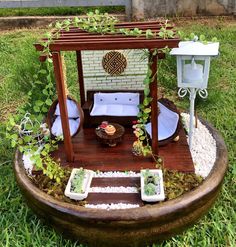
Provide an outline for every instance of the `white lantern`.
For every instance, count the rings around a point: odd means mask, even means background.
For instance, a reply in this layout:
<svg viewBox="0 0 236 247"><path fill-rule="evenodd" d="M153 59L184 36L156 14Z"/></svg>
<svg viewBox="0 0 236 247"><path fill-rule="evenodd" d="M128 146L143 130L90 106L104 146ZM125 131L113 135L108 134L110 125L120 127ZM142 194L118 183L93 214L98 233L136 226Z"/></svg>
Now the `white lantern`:
<svg viewBox="0 0 236 247"><path fill-rule="evenodd" d="M219 42L209 43L205 44L197 41L184 41L179 43L179 47L172 49L170 54L177 56L177 71L178 87L183 88L198 88L203 89L207 88L210 66L210 61L212 56L217 56L219 49Z"/></svg>
<svg viewBox="0 0 236 247"><path fill-rule="evenodd" d="M177 56L177 78L179 90L178 93L180 97L184 97L189 92L190 106L190 112L189 135L189 145L191 149L192 136L194 127L193 125L194 113L194 104L197 91L201 98L206 98L208 95L207 90L208 82L210 67L210 63L211 57L217 56L219 52L219 42L209 42L205 44L201 42L197 41L184 41L179 43L179 48L173 48L169 54Z"/></svg>

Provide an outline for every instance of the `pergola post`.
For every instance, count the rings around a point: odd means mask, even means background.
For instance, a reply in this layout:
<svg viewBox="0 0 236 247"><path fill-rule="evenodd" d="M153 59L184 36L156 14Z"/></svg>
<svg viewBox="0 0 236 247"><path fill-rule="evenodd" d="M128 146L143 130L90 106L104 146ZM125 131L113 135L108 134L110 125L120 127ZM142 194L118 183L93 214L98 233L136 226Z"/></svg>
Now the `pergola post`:
<svg viewBox="0 0 236 247"><path fill-rule="evenodd" d="M85 93L84 84L83 73L83 69L82 60L81 51L76 51L76 59L77 63L78 77L79 86L80 94L80 100L81 106L83 106L85 102Z"/></svg>
<svg viewBox="0 0 236 247"><path fill-rule="evenodd" d="M65 91L64 79L63 72L61 57L60 52L53 52L52 55L53 62L54 68L54 72L55 76L57 93L58 97L58 100L60 108L61 120L63 133L64 139L64 145L66 156L67 161L72 162L74 158L74 156L71 138L70 134L69 123L67 107L66 101L67 97Z"/></svg>
<svg viewBox="0 0 236 247"><path fill-rule="evenodd" d="M151 74L152 81L150 85L150 94L152 98L151 107L151 119L152 139L152 150L154 155L158 155L158 113L157 115L158 109L158 100L157 93L158 95L157 76L157 61L158 57L157 54L154 54L153 50L150 50L149 61L151 64L152 76Z"/></svg>

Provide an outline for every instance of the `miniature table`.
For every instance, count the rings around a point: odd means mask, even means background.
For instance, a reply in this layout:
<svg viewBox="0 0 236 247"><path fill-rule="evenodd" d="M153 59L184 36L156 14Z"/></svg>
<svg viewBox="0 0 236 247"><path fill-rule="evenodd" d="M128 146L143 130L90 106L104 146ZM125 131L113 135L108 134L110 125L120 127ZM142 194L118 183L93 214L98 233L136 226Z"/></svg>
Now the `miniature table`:
<svg viewBox="0 0 236 247"><path fill-rule="evenodd" d="M115 123L108 123L112 125L116 128L116 132L112 135L108 135L104 130L100 128L101 129L96 129L95 132L97 139L100 143L105 144L111 147L113 147L117 145L117 143L121 142L123 138L123 136L125 132L125 128L119 124Z"/></svg>

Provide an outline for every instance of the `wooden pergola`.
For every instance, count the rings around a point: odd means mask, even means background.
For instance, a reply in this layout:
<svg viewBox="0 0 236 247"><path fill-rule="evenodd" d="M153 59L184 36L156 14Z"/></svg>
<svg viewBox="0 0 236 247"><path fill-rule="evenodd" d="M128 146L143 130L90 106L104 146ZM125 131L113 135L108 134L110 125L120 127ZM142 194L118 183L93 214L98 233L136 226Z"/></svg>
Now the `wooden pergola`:
<svg viewBox="0 0 236 247"><path fill-rule="evenodd" d="M124 28L131 29L138 28L143 31L144 34L138 37L128 36L121 34L106 34L90 33L76 27L70 28L69 32L61 29L59 38L54 38L49 47L52 54L57 91L60 108L60 112L62 120L62 124L64 139L64 146L67 162L73 162L76 155L74 152L69 127L68 115L66 101L67 97L65 91L63 71L61 55L61 51L75 51L77 56L78 78L80 89L81 105L85 104L85 95L82 64L81 51L86 50L98 50L141 49L147 49L150 51L150 55L149 59L152 63L151 67L153 79L152 83L150 85L150 90L152 99L151 106L152 143L152 149L154 154L158 154L158 143L157 100L158 87L157 86L157 63L158 57L161 58L160 54L155 54L153 50L168 47L170 48L177 47L180 40L178 37L163 39L158 36L154 38L147 39L144 32L149 29L154 33L158 33L162 27L162 23L158 21L152 21L150 22L143 22L121 23L116 24L114 28L119 29ZM35 44L36 49L39 51L43 51L44 47L40 44ZM41 56L41 62L46 58ZM173 25L167 28L169 29L173 29Z"/></svg>

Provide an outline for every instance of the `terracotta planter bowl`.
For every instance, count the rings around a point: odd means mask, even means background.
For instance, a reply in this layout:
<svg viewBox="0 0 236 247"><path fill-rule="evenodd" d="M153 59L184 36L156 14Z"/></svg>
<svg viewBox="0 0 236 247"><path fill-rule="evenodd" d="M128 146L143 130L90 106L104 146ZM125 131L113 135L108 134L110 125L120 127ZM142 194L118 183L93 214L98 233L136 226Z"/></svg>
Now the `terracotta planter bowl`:
<svg viewBox="0 0 236 247"><path fill-rule="evenodd" d="M22 165L21 155L18 151L16 152L14 169L17 182L27 203L34 211L39 216L44 219L51 225L60 232L69 237L77 240L81 243L91 246L114 246L144 246L161 241L179 233L194 223L208 211L215 201L220 191L223 180L227 167L227 152L225 144L222 138L213 127L203 121L215 139L217 146L217 159L211 173L199 187L175 199L166 202L143 206L139 208L123 210L109 210L111 211L91 209L86 208L59 201L39 190L31 181L27 176Z"/></svg>

